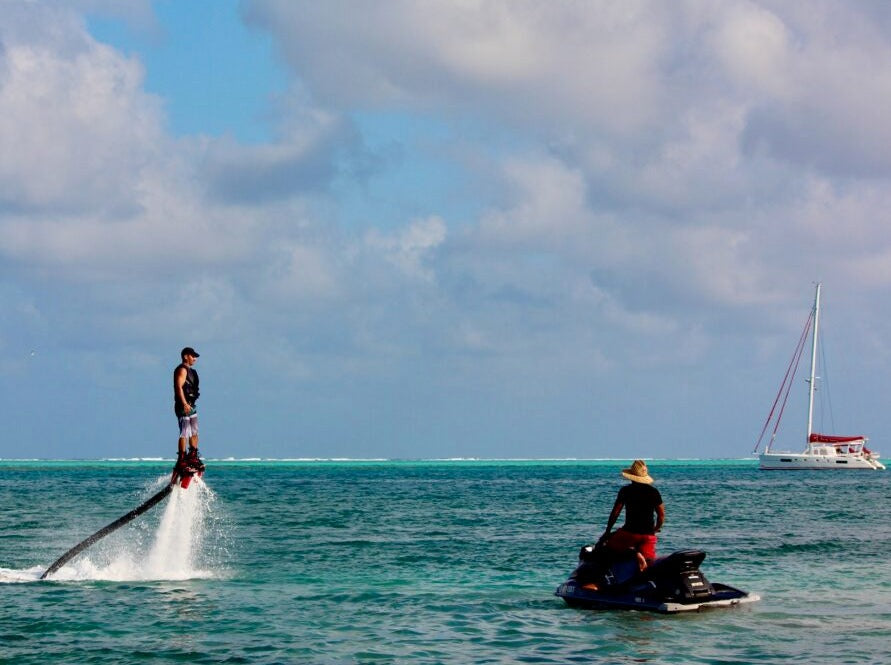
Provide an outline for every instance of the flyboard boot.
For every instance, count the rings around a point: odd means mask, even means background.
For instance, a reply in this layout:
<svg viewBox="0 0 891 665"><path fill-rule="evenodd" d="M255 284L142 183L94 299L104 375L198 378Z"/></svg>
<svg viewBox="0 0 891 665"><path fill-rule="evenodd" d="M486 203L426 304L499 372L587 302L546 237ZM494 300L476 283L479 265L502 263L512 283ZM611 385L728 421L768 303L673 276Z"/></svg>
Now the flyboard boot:
<svg viewBox="0 0 891 665"><path fill-rule="evenodd" d="M190 447L188 452L178 451L177 461L172 472L171 481L170 485L174 485L178 482L183 489L187 489L194 475L203 476L205 466L199 457L197 448Z"/></svg>
<svg viewBox="0 0 891 665"><path fill-rule="evenodd" d="M202 460L200 459L197 447L190 446L186 458L189 465L199 477L203 476L205 466Z"/></svg>

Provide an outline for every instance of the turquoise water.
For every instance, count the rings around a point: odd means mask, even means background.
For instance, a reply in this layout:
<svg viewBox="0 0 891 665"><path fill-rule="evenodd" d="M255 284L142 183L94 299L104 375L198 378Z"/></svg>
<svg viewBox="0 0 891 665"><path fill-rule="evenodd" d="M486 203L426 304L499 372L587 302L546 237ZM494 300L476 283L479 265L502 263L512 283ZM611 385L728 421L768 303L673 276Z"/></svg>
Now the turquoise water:
<svg viewBox="0 0 891 665"><path fill-rule="evenodd" d="M748 461L652 461L649 467L667 504L667 522L659 544L660 553L691 547L709 552L702 569L709 578L761 594L761 602L742 607L678 616L570 609L551 594L573 568L578 547L600 534L618 487L623 462L259 462L209 461L205 482L179 493L71 562L51 581L37 581L44 569L73 544L138 505L161 487L171 462L0 462L0 661L16 663L77 662L304 663L378 662L545 663L891 663L891 474L878 472L761 472Z"/></svg>

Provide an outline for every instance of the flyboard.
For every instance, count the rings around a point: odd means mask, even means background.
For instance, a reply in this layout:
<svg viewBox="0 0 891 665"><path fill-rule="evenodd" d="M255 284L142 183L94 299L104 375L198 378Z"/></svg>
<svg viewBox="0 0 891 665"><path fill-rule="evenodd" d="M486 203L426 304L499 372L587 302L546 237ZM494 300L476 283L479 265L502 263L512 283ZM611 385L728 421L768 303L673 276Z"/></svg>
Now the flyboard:
<svg viewBox="0 0 891 665"><path fill-rule="evenodd" d="M170 483L138 507L104 527L70 549L52 564L47 569L41 576L41 581L58 570L78 554L101 539L125 525L150 509L170 495L177 481L184 490L188 487L194 475L203 476L203 464L201 469L197 471L174 468Z"/></svg>

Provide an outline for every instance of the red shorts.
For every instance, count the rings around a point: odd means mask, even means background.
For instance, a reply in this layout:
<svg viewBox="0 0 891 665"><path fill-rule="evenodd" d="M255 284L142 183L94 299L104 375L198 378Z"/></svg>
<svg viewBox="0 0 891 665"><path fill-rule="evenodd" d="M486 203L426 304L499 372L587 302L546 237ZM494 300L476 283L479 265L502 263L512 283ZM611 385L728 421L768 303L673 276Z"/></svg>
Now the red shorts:
<svg viewBox="0 0 891 665"><path fill-rule="evenodd" d="M631 548L641 553L649 562L656 558L656 545L657 539L656 535L650 534L638 534L630 532L620 528L611 534L607 542L607 546L613 550L625 550Z"/></svg>

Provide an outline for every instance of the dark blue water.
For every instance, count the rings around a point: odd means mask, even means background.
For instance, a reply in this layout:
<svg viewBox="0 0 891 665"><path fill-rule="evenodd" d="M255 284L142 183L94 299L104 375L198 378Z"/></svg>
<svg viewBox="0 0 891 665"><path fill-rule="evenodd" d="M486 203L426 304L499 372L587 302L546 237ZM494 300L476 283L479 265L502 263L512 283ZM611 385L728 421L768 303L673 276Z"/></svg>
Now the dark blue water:
<svg viewBox="0 0 891 665"><path fill-rule="evenodd" d="M887 472L760 472L752 462L654 462L649 466L668 507L659 552L695 547L709 552L702 569L709 578L761 594L761 603L682 616L569 609L551 594L572 569L579 546L599 536L621 480L622 462L210 462L204 485L176 504L162 505L86 552L53 581L36 581L45 568L73 544L139 504L161 485L168 462L0 462L0 661L104 663L137 662L256 663L422 662L883 663L891 662L891 486Z"/></svg>

